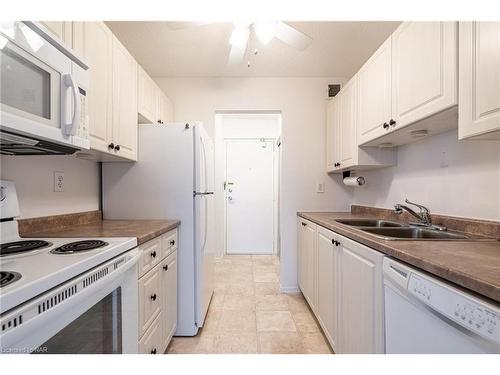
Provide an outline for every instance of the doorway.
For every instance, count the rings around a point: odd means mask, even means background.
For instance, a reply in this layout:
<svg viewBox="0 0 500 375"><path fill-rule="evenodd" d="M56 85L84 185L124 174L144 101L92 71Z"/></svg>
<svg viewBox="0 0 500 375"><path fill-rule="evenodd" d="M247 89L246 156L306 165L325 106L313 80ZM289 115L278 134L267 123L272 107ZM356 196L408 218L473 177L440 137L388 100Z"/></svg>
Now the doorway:
<svg viewBox="0 0 500 375"><path fill-rule="evenodd" d="M220 222L222 254L257 255L262 254L279 255L279 190L281 114L277 113L218 113L216 117L216 155L219 153L216 176L222 186L219 203L222 215Z"/></svg>

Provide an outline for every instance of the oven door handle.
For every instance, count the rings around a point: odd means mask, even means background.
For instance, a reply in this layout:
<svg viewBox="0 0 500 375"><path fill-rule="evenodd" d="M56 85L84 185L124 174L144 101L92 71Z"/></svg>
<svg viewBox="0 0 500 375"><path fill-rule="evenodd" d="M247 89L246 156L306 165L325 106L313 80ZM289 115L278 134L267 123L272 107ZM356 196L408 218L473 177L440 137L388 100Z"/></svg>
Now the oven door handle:
<svg viewBox="0 0 500 375"><path fill-rule="evenodd" d="M133 288L129 296L137 295L137 264L140 257L139 250L135 249L130 251L124 263L120 264L115 271L80 290L75 294L47 310L36 314L36 306L64 290L76 282L81 285L82 280L95 273L96 268L56 288L50 294L45 294L26 303L22 310L14 311L15 315L24 314L23 323L12 329L2 334L0 345L0 353L25 354L33 351L77 318L116 288L122 286L129 280ZM118 260L116 258L99 267L112 265ZM131 273L133 267L135 267L135 272ZM132 329L134 333L138 329Z"/></svg>
<svg viewBox="0 0 500 375"><path fill-rule="evenodd" d="M64 117L63 124L63 133L68 136L72 135L76 135L76 131L78 127L80 119L81 109L81 103L79 99L79 90L77 82L72 74L67 74L63 76L64 82L65 87L69 87L72 93L74 105L73 115L70 123L65 123L66 119ZM64 105L65 110L68 111L68 103L65 102ZM66 98L66 91L63 97Z"/></svg>

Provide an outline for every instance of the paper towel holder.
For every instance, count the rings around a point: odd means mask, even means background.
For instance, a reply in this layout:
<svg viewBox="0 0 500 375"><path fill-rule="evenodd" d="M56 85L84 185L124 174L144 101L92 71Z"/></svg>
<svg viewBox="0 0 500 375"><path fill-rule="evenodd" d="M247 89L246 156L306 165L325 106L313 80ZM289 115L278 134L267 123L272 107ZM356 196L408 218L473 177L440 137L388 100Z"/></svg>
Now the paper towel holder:
<svg viewBox="0 0 500 375"><path fill-rule="evenodd" d="M357 179L354 175L353 178L356 178L357 182L357 186L361 186L365 185L366 181L364 177L362 176L358 176ZM343 171L342 174L342 180L346 179L347 178L351 177L351 171Z"/></svg>

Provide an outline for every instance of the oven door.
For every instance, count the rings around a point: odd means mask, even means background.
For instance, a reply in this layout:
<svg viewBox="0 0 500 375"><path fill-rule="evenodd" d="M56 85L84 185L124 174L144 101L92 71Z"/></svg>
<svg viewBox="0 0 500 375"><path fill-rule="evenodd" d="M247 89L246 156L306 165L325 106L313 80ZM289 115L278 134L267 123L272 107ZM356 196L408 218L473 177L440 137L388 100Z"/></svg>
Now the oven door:
<svg viewBox="0 0 500 375"><path fill-rule="evenodd" d="M6 22L0 24L0 114L1 120L0 125L3 130L16 134L31 136L35 138L67 145L86 146L85 142L81 143L82 136L79 132L81 119L87 114L82 113L82 89L80 85L80 76L86 77L86 70L74 64L70 58L26 24L22 22ZM88 84L83 82L84 90Z"/></svg>
<svg viewBox="0 0 500 375"><path fill-rule="evenodd" d="M16 326L0 336L1 353L71 354L95 354L138 353L138 309L137 264L140 253L135 249L112 260L70 281L17 309L6 318L2 317L2 325L16 320Z"/></svg>

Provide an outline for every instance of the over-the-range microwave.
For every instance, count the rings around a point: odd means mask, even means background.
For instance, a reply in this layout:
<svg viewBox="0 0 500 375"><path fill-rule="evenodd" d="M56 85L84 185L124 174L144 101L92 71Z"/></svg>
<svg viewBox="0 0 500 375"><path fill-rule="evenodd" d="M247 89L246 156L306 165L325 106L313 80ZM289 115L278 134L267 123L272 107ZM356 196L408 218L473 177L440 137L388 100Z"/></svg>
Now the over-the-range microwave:
<svg viewBox="0 0 500 375"><path fill-rule="evenodd" d="M88 67L84 61L62 45L43 25L37 22L22 22L0 22L0 154L12 155L72 154L78 150L90 148L86 103L89 85L89 74Z"/></svg>

